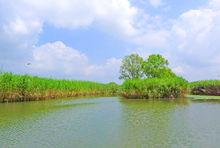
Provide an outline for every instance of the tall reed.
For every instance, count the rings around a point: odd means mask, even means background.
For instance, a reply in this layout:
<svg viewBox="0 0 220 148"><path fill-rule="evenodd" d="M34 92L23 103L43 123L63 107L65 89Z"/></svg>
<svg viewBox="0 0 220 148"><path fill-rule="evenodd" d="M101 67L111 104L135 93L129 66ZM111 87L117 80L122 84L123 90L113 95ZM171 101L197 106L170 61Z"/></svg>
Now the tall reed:
<svg viewBox="0 0 220 148"><path fill-rule="evenodd" d="M142 99L157 98L176 98L183 97L186 95L188 86L188 82L184 79L180 77L176 77L170 78L171 77L167 78L154 78L142 79L138 79L128 80L123 83L122 88L122 95L127 98L138 98Z"/></svg>
<svg viewBox="0 0 220 148"><path fill-rule="evenodd" d="M85 96L90 95L94 96L105 95L115 95L118 91L118 85L114 83L105 84L94 82L87 81L67 80L59 80L48 78L42 78L34 76L24 75L17 75L10 73L3 73L1 74L0 75L0 102L11 101L25 101L36 100L49 99L65 97Z"/></svg>

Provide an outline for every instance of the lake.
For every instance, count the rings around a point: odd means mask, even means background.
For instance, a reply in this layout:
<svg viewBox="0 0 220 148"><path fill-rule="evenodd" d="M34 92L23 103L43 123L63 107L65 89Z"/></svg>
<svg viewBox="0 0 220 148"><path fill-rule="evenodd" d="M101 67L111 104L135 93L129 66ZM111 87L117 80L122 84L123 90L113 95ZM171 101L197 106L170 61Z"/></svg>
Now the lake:
<svg viewBox="0 0 220 148"><path fill-rule="evenodd" d="M133 148L137 147L170 148L180 148L184 147L203 148L220 148L220 102L195 102L185 99L181 99L177 101L160 101L138 100L128 100L117 97L101 97L99 98L81 98L28 102L18 103L0 104L0 147L5 148L44 148L51 147L55 148L82 147L101 148L105 147L116 148Z"/></svg>

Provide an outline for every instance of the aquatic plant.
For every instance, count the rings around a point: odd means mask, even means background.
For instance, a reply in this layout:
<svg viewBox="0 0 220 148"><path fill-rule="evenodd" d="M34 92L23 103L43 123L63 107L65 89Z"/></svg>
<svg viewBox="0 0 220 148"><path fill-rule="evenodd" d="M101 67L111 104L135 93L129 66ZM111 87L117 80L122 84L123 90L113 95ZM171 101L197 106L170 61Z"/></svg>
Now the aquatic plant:
<svg viewBox="0 0 220 148"><path fill-rule="evenodd" d="M85 96L90 95L94 96L105 95L115 95L118 91L119 86L115 83L104 84L95 82L88 81L66 80L60 80L49 78L42 78L34 76L24 75L17 75L10 73L4 73L0 74L0 102L9 101L25 101L36 100L66 97Z"/></svg>
<svg viewBox="0 0 220 148"><path fill-rule="evenodd" d="M144 99L153 98L176 98L183 97L186 95L188 86L188 82L184 79L180 77L172 77L174 78L168 77L170 78L157 78L137 79L133 79L125 81L122 85L122 95L127 98L146 98Z"/></svg>

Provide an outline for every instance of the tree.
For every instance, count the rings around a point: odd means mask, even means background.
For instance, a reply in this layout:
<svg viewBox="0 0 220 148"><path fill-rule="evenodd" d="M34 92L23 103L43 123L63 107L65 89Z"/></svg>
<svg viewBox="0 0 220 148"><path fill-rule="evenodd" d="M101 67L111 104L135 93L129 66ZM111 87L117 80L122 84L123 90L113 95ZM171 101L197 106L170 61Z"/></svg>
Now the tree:
<svg viewBox="0 0 220 148"><path fill-rule="evenodd" d="M143 61L144 61L142 57L141 57L137 54L132 54L128 56L127 56L122 60L122 64L120 68L120 75L119 79L123 79L126 80L131 79L142 78L143 76L143 72L142 67Z"/></svg>
<svg viewBox="0 0 220 148"><path fill-rule="evenodd" d="M175 75L172 71L168 66L169 64L168 60L167 60L162 56L158 54L152 54L154 55L150 55L146 61L144 61L142 66L145 76L149 78L155 78L168 77L175 76Z"/></svg>

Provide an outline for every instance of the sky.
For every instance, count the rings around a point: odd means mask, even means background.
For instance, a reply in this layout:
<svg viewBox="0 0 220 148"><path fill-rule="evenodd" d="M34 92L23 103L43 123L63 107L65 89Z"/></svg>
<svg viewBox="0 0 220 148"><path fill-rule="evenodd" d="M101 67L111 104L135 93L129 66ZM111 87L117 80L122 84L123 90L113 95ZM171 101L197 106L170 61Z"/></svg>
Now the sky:
<svg viewBox="0 0 220 148"><path fill-rule="evenodd" d="M161 54L169 60L170 66L174 72L190 81L194 81L204 79L220 79L220 0L201 0L197 1L187 0L183 1L171 0L61 0L0 0L0 70L21 74L28 74L47 77L66 79L71 79L88 80L102 82L120 82L119 78L119 70L123 57L132 53L137 53L145 59L151 54Z"/></svg>

